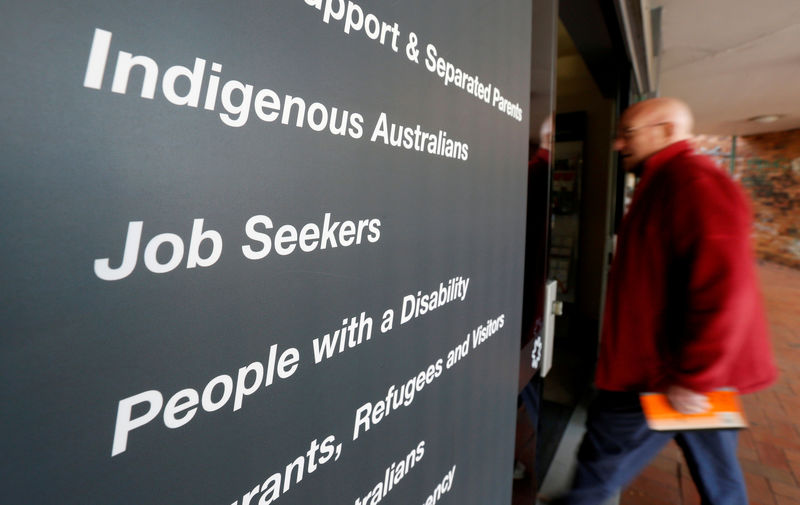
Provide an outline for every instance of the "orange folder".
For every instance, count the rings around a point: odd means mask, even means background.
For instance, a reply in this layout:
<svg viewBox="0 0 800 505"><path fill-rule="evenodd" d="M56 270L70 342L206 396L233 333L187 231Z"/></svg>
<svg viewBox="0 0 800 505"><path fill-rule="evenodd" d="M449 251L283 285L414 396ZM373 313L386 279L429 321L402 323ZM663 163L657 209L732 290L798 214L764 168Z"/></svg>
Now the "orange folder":
<svg viewBox="0 0 800 505"><path fill-rule="evenodd" d="M737 428L747 428L747 422L741 407L738 392L732 389L721 389L706 393L711 405L710 410L697 414L683 414L675 410L664 393L641 393L640 400L649 427L654 430L661 431L702 429Z"/></svg>

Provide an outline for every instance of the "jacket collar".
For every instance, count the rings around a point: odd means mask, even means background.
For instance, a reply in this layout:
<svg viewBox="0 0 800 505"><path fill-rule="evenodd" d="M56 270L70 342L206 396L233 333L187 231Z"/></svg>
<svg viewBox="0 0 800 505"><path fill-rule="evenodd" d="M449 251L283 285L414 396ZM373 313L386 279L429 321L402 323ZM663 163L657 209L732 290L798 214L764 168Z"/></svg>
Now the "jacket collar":
<svg viewBox="0 0 800 505"><path fill-rule="evenodd" d="M673 143L652 155L644 161L641 173L642 179L648 174L655 172L674 158L686 152L690 152L694 150L692 143L688 140L684 140Z"/></svg>

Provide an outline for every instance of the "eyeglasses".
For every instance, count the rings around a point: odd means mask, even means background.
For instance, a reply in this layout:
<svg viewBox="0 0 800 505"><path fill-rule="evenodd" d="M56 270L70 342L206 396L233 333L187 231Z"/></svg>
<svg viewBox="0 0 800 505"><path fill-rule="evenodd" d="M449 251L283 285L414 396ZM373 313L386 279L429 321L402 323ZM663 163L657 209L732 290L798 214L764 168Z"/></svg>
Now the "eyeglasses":
<svg viewBox="0 0 800 505"><path fill-rule="evenodd" d="M637 131L647 128L652 127L659 126L669 123L667 122L661 122L655 123L631 127L626 128L618 131L616 137L618 139L623 139L628 140L632 138Z"/></svg>

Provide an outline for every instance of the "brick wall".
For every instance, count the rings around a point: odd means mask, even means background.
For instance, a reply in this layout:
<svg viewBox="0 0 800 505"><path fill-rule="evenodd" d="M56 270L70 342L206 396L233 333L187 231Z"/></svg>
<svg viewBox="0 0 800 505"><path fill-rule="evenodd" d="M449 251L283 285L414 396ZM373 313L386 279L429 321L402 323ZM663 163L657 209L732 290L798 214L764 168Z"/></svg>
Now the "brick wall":
<svg viewBox="0 0 800 505"><path fill-rule="evenodd" d="M735 161L733 169L733 177L740 182L749 194L753 204L754 216L754 244L759 258L800 269L800 129L789 131L738 137L734 139L728 136L698 136L696 142L698 149L714 158L725 171L731 172L731 152L735 149Z"/></svg>

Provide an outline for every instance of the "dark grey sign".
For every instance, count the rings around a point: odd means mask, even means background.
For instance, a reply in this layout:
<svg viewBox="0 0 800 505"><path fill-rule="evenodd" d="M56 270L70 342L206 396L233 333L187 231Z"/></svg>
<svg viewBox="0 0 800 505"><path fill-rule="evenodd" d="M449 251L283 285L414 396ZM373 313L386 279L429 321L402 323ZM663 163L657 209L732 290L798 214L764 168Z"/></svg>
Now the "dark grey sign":
<svg viewBox="0 0 800 505"><path fill-rule="evenodd" d="M304 0L255 2L48 2L11 0L0 21L2 45L0 215L0 298L1 503L254 505L417 503L493 504L510 502L523 262L531 15L529 2Z"/></svg>

